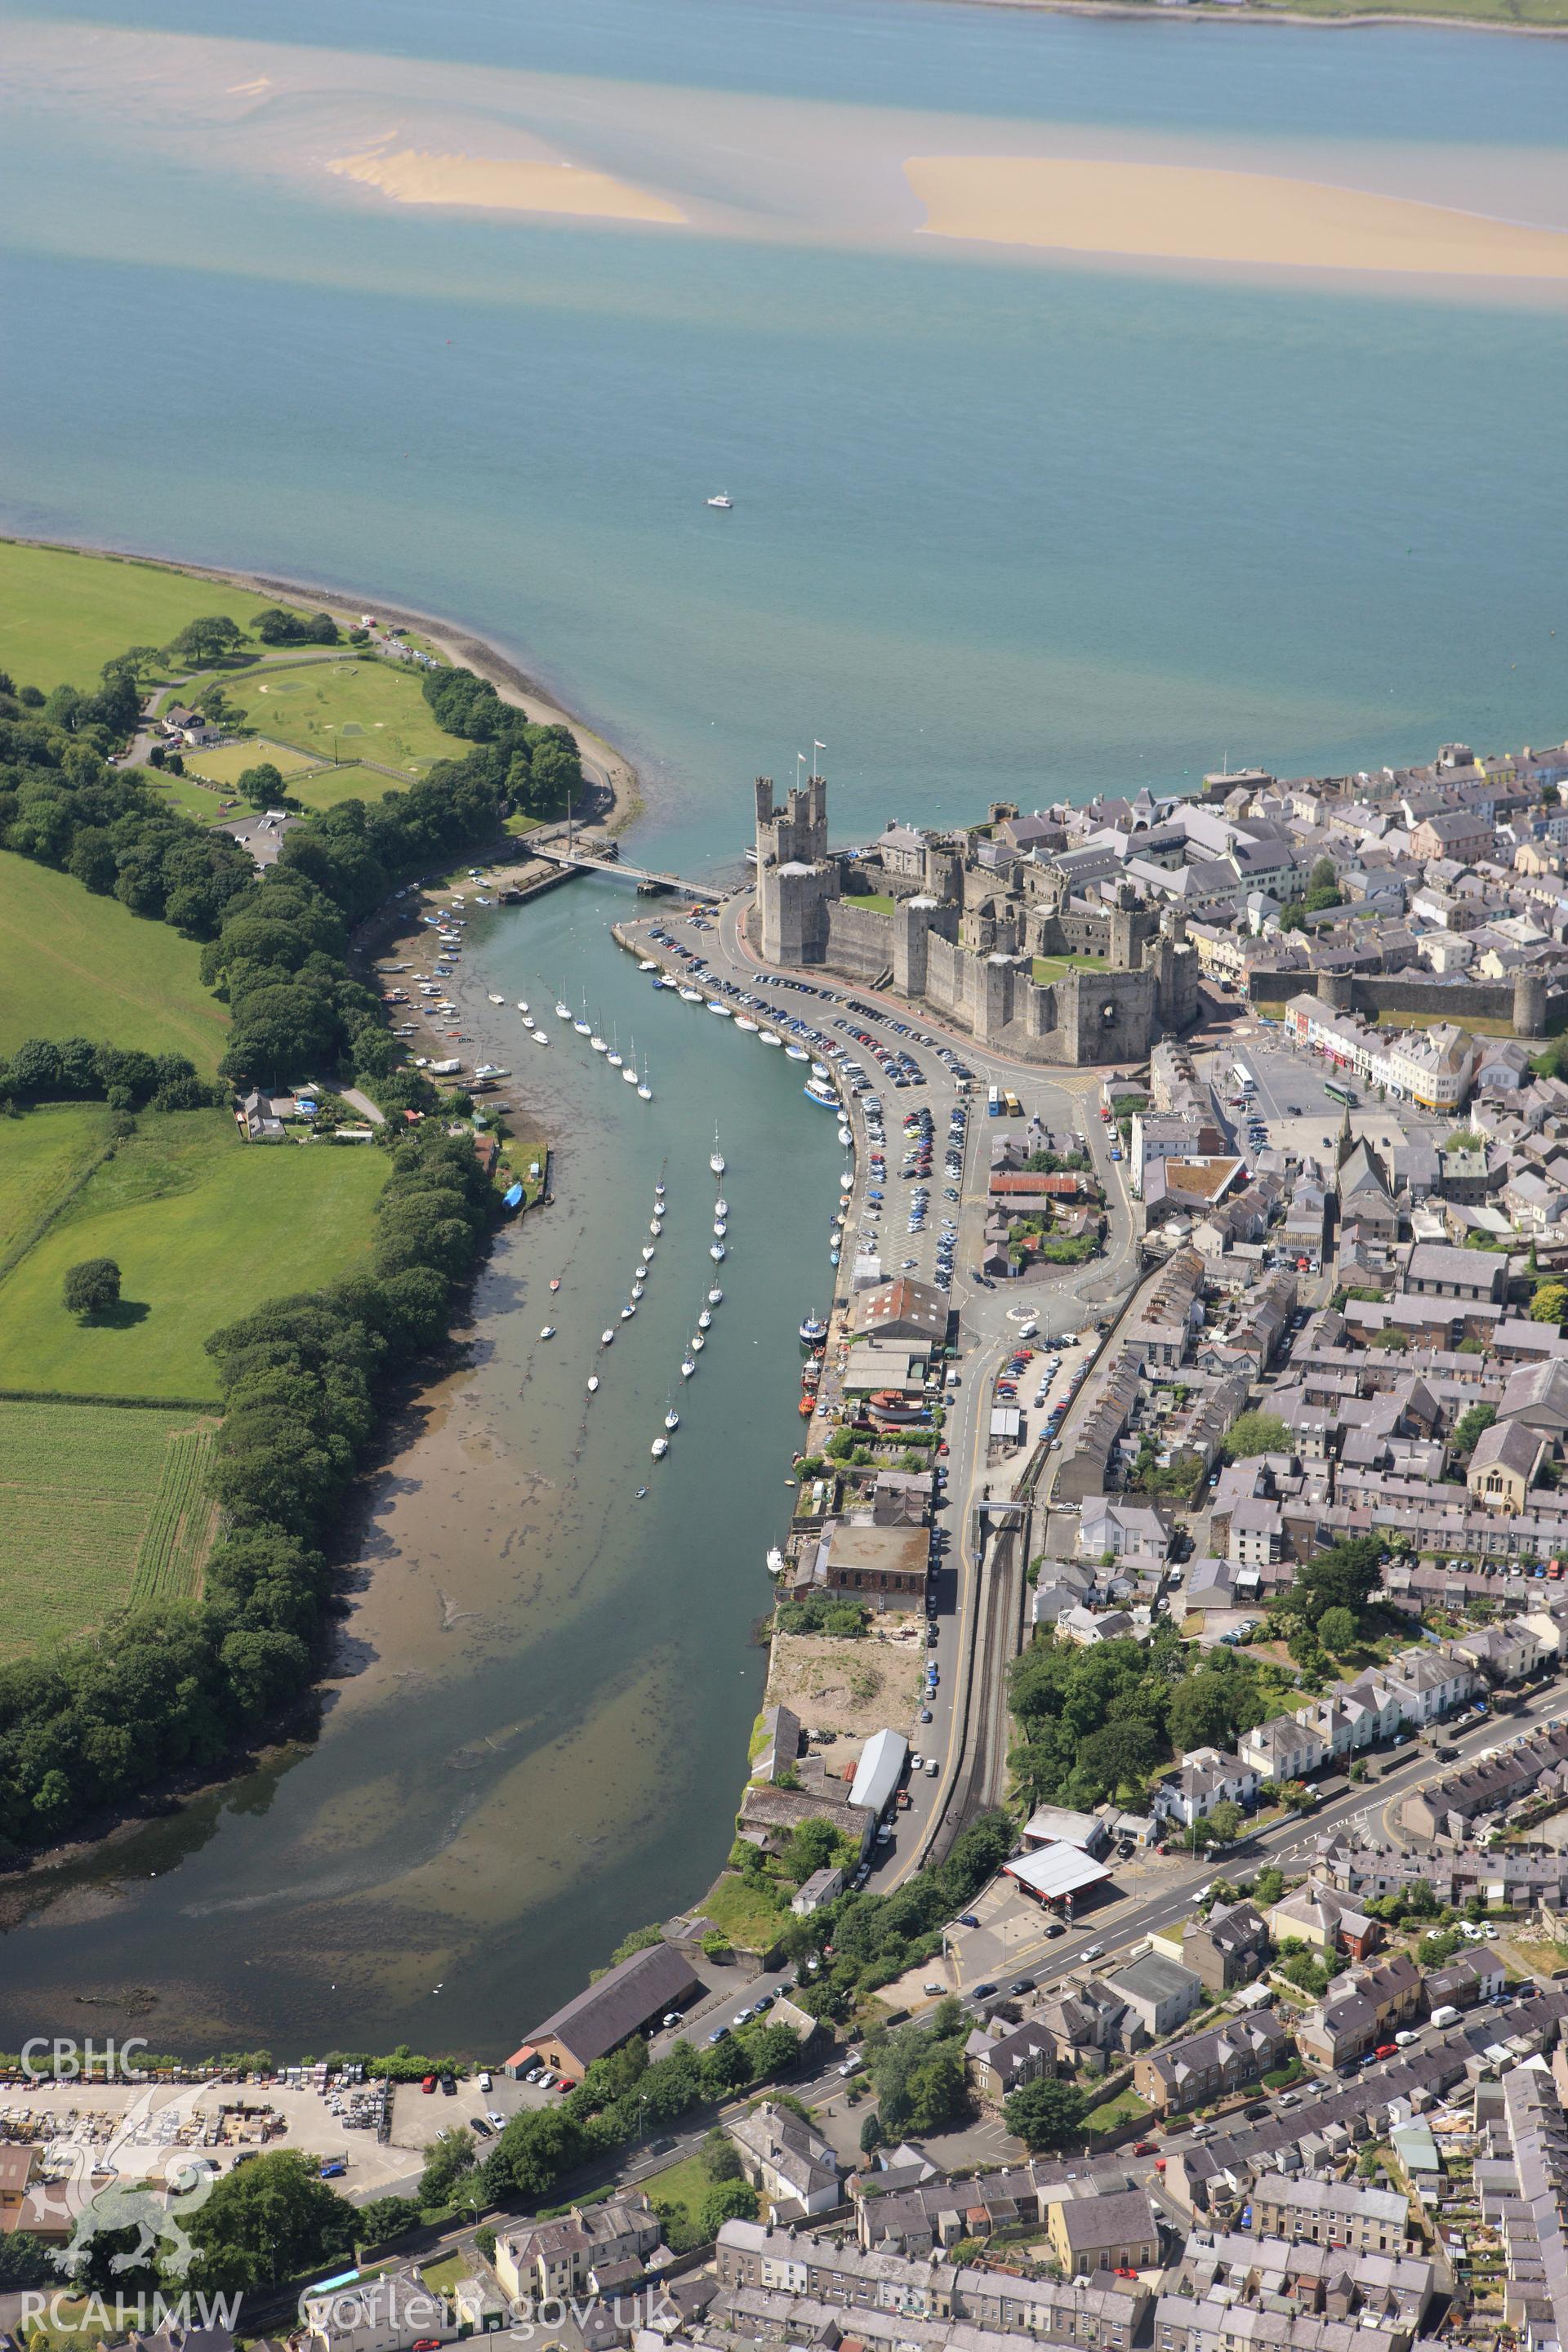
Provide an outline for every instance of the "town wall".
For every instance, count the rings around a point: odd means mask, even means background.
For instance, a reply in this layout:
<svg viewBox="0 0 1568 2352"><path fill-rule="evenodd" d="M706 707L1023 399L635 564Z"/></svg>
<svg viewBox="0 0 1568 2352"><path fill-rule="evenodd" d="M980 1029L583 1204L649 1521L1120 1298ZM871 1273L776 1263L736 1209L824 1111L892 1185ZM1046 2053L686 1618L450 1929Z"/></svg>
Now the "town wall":
<svg viewBox="0 0 1568 2352"><path fill-rule="evenodd" d="M1385 1013L1442 1017L1463 1026L1468 1022L1487 1021L1512 1028L1515 1024L1516 993L1514 981L1425 982L1410 974L1273 973L1254 971L1247 976L1248 998L1284 999L1300 993L1316 993L1326 1004L1372 1021ZM1543 1027L1535 1034L1556 1034L1568 1024L1568 992L1548 992L1544 999Z"/></svg>

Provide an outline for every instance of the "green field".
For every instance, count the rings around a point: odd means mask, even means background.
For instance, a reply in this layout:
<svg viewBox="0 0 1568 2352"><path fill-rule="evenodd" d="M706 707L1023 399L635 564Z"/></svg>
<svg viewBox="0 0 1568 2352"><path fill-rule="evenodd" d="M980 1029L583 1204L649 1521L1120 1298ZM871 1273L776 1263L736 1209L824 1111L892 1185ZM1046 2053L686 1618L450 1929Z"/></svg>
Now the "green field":
<svg viewBox="0 0 1568 2352"><path fill-rule="evenodd" d="M216 1400L214 1368L203 1347L206 1337L268 1298L321 1285L362 1260L369 1246L374 1202L385 1178L386 1160L374 1147L247 1145L226 1113L143 1114L140 1133L121 1144L0 1284L0 1361L11 1384L67 1393ZM122 1268L122 1305L118 1316L100 1324L79 1325L60 1303L63 1276L70 1265L102 1255Z"/></svg>
<svg viewBox="0 0 1568 2352"><path fill-rule="evenodd" d="M200 1424L171 1432L167 1439L160 1485L139 1546L131 1596L133 1604L152 1606L194 1596L198 1587L201 1568L215 1530L216 1509L205 1484L214 1433L212 1425Z"/></svg>
<svg viewBox="0 0 1568 2352"><path fill-rule="evenodd" d="M369 803L405 788L395 778L354 761L345 761L337 766L322 765L289 778L286 789L309 812L321 811L353 798Z"/></svg>
<svg viewBox="0 0 1568 2352"><path fill-rule="evenodd" d="M0 1265L61 1198L69 1183L108 1138L110 1118L103 1105L46 1106L17 1118L0 1119ZM5 1369L14 1382L19 1376L15 1367Z"/></svg>
<svg viewBox="0 0 1568 2352"><path fill-rule="evenodd" d="M881 894L845 894L842 903L847 906L882 915L892 915L896 903L892 897Z"/></svg>
<svg viewBox="0 0 1568 2352"><path fill-rule="evenodd" d="M91 895L72 877L0 851L0 1054L30 1036L80 1036L147 1050L184 1054L205 1074L212 1075L225 1048L227 1012L201 984L199 948L163 923L135 917L116 899Z"/></svg>
<svg viewBox="0 0 1568 2352"><path fill-rule="evenodd" d="M95 685L104 661L135 645L163 646L194 617L224 614L246 629L254 613L281 600L171 569L121 558L78 554L0 540L0 666L22 684L34 684L46 691L65 681L85 688Z"/></svg>
<svg viewBox="0 0 1568 2352"><path fill-rule="evenodd" d="M191 1491L191 1465L201 1465L211 1433L193 1427L191 1412L0 1400L0 1657L96 1626L142 1591L147 1563L153 1550L168 1555L164 1570L145 1596L165 1600L194 1592L210 1528L211 1509L204 1496Z"/></svg>
<svg viewBox="0 0 1568 2352"><path fill-rule="evenodd" d="M308 757L284 745L261 739L242 742L192 750L183 754L186 775L202 777L228 791L245 770L267 761L276 766L285 778L307 769L310 763Z"/></svg>
<svg viewBox="0 0 1568 2352"><path fill-rule="evenodd" d="M253 674L237 682L251 727L330 761L334 755L374 759L412 780L440 759L465 756L471 746L442 731L431 715L415 675L388 662L349 660L285 668L264 678Z"/></svg>
<svg viewBox="0 0 1568 2352"><path fill-rule="evenodd" d="M188 774L178 776L147 767L142 772L149 788L174 811L188 816L201 825L211 826L226 816L249 814L243 802L237 804L231 790L214 783L208 784Z"/></svg>

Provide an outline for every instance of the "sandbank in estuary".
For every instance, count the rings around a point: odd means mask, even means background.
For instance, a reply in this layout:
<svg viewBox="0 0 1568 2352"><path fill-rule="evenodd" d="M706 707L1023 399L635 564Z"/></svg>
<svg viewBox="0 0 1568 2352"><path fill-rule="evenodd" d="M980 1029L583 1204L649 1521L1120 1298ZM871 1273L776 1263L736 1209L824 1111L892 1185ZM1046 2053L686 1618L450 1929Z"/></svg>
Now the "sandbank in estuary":
<svg viewBox="0 0 1568 2352"><path fill-rule="evenodd" d="M1529 226L1441 205L1307 180L1220 169L1079 158L952 155L910 158L904 166L911 189L927 208L923 234L939 237L1142 259L1496 278L1568 279L1568 231Z"/></svg>
<svg viewBox="0 0 1568 2352"><path fill-rule="evenodd" d="M394 151L375 150L334 160L327 166L332 173L373 187L399 203L422 205L453 205L494 210L684 226L688 216L667 199L605 173L557 161L441 153L405 148Z"/></svg>

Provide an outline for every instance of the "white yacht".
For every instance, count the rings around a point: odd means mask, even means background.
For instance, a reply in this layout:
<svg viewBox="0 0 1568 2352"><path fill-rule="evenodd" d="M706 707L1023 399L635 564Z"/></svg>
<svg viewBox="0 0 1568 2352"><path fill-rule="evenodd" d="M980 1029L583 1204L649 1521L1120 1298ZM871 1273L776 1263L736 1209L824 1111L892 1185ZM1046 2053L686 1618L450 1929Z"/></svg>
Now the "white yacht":
<svg viewBox="0 0 1568 2352"><path fill-rule="evenodd" d="M607 1347L613 1343L616 1335L613 1328L608 1328L602 1332L600 1343L602 1347Z"/></svg>
<svg viewBox="0 0 1568 2352"><path fill-rule="evenodd" d="M555 1327L546 1324L542 1329L539 1336L542 1340L547 1341L555 1336Z"/></svg>
<svg viewBox="0 0 1568 2352"><path fill-rule="evenodd" d="M548 1046L550 1040L542 1027L535 1026L531 1034L532 1041L536 1045Z"/></svg>
<svg viewBox="0 0 1568 2352"><path fill-rule="evenodd" d="M743 1014L736 1014L734 1018L737 1030L752 1033L757 1033L758 1024Z"/></svg>
<svg viewBox="0 0 1568 2352"><path fill-rule="evenodd" d="M667 1399L667 1412L665 1417L665 1428L672 1433L679 1425L679 1414Z"/></svg>
<svg viewBox="0 0 1568 2352"><path fill-rule="evenodd" d="M643 1072L637 1081L637 1092L639 1098L645 1101L651 1101L653 1097L646 1063Z"/></svg>
<svg viewBox="0 0 1568 2352"><path fill-rule="evenodd" d="M689 1356L681 1362L680 1369L682 1378L689 1378L693 1376L697 1368L694 1360Z"/></svg>
<svg viewBox="0 0 1568 2352"><path fill-rule="evenodd" d="M721 1262L726 1257L726 1247L722 1242L716 1241L710 1245L710 1257L716 1262Z"/></svg>
<svg viewBox="0 0 1568 2352"><path fill-rule="evenodd" d="M554 1006L554 1012L557 1018L568 1022L573 1017L569 1007L563 999L557 998Z"/></svg>
<svg viewBox="0 0 1568 2352"><path fill-rule="evenodd" d="M721 492L707 499L706 503L710 509L723 510L731 510L735 503L727 494Z"/></svg>
<svg viewBox="0 0 1568 2352"><path fill-rule="evenodd" d="M609 1048L608 1042L595 1030L590 1035L591 1049L598 1054L607 1055Z"/></svg>
<svg viewBox="0 0 1568 2352"><path fill-rule="evenodd" d="M527 1000L517 1000L516 1009L522 1014L527 1015L531 1010Z"/></svg>
<svg viewBox="0 0 1568 2352"><path fill-rule="evenodd" d="M716 1284L708 1291L708 1301L712 1306L717 1306L723 1299L723 1293L721 1287Z"/></svg>
<svg viewBox="0 0 1568 2352"><path fill-rule="evenodd" d="M503 1005L505 1001L501 994L494 992L488 992L488 1001L496 1005Z"/></svg>
<svg viewBox="0 0 1568 2352"><path fill-rule="evenodd" d="M649 1234L657 1239L662 1234L662 1220L657 1215L649 1221Z"/></svg>
<svg viewBox="0 0 1568 2352"><path fill-rule="evenodd" d="M691 1352L700 1352L706 1345L705 1338L700 1334L694 1334L689 1343Z"/></svg>
<svg viewBox="0 0 1568 2352"><path fill-rule="evenodd" d="M611 1067L622 1068L624 1058L618 1050L618 1032L613 1031L612 1042L606 1052L606 1061Z"/></svg>
<svg viewBox="0 0 1568 2352"><path fill-rule="evenodd" d="M524 1028L531 1031L536 1027L534 1017L529 1013L524 1011L521 1015Z"/></svg>
<svg viewBox="0 0 1568 2352"><path fill-rule="evenodd" d="M585 1036L591 1035L592 1024L588 1018L584 1000L582 1017L574 1019L573 1024L577 1033Z"/></svg>
<svg viewBox="0 0 1568 2352"><path fill-rule="evenodd" d="M727 1220L717 1218L713 1221L712 1231L716 1238L722 1239L727 1235Z"/></svg>
<svg viewBox="0 0 1568 2352"><path fill-rule="evenodd" d="M763 1045L777 1047L782 1045L783 1040L777 1034L764 1029L759 1032L760 1041Z"/></svg>
<svg viewBox="0 0 1568 2352"><path fill-rule="evenodd" d="M698 1319L699 1328L705 1331L710 1328L713 1319L710 1308L705 1306L700 1315Z"/></svg>
<svg viewBox="0 0 1568 2352"><path fill-rule="evenodd" d="M725 1173L726 1162L720 1146L719 1132L716 1126L714 1147L710 1156L709 1166L717 1176Z"/></svg>
<svg viewBox="0 0 1568 2352"><path fill-rule="evenodd" d="M651 1244L644 1246L641 1252L641 1255L645 1265L650 1263L656 1253L655 1246Z"/></svg>
<svg viewBox="0 0 1568 2352"><path fill-rule="evenodd" d="M714 1214L716 1218L727 1218L729 1214L729 1206L721 1192L716 1199L714 1204Z"/></svg>

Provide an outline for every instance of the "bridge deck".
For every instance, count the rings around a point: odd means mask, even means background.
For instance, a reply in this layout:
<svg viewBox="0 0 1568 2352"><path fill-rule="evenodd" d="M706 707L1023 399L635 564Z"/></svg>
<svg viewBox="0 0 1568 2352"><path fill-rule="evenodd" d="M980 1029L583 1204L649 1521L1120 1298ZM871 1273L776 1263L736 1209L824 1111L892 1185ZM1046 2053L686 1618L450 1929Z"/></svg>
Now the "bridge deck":
<svg viewBox="0 0 1568 2352"><path fill-rule="evenodd" d="M557 845L541 845L532 853L559 864L660 885L671 890L707 902L715 902L726 895L721 887L690 881L678 875L633 866L618 859L608 859L565 849Z"/></svg>

